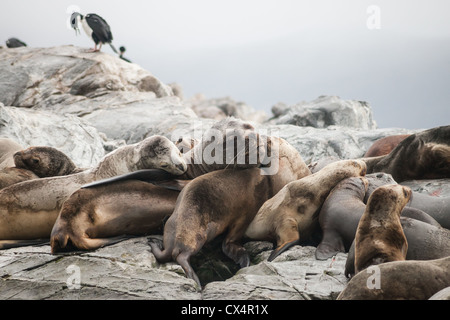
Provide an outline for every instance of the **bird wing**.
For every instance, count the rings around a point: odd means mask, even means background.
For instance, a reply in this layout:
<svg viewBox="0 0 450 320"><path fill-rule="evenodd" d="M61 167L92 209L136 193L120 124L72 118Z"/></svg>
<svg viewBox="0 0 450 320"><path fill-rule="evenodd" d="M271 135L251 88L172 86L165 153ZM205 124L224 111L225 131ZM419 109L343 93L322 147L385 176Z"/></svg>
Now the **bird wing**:
<svg viewBox="0 0 450 320"><path fill-rule="evenodd" d="M87 23L99 40L104 43L108 43L112 41L113 39L110 27L107 23L103 18L96 14L87 14L85 17Z"/></svg>

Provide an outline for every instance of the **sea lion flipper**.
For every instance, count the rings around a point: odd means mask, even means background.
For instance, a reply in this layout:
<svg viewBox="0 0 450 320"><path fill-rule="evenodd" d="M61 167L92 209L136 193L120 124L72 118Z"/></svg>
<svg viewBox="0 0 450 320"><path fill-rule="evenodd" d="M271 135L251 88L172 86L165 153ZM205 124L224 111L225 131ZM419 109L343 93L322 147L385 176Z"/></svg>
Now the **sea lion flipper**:
<svg viewBox="0 0 450 320"><path fill-rule="evenodd" d="M137 171L109 178L96 181L84 185L80 188L88 188L95 187L103 185L120 181L131 180L137 180L149 182L154 182L158 181L167 180L174 178L174 175L163 170L159 169L143 169Z"/></svg>
<svg viewBox="0 0 450 320"><path fill-rule="evenodd" d="M245 248L238 244L233 242L226 241L226 239L225 239L222 244L222 249L225 254L234 261L238 264L239 264L241 268L248 267L250 264L250 259L248 253L245 249Z"/></svg>
<svg viewBox="0 0 450 320"><path fill-rule="evenodd" d="M340 252L345 252L345 249L343 241L339 234L334 233L332 232L327 233L328 239L324 238L321 242L317 247L315 252L315 256L317 260L327 260L335 255Z"/></svg>
<svg viewBox="0 0 450 320"><path fill-rule="evenodd" d="M276 257L293 246L299 244L299 239L296 239L296 240L289 242L284 243L283 245L276 248L271 254L268 259L269 262L273 261Z"/></svg>

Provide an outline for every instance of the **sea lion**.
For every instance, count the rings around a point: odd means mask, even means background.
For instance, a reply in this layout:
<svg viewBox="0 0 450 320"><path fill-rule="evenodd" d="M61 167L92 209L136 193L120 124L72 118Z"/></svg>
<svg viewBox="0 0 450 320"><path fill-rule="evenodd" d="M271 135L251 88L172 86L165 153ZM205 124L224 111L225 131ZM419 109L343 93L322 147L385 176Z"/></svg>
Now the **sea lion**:
<svg viewBox="0 0 450 320"><path fill-rule="evenodd" d="M350 160L342 160L328 165L319 171L313 174L287 184L273 197L265 202L248 228L245 233L247 237L256 240L276 240L277 246L270 256L268 261L271 261L282 252L302 240L306 240L318 226L317 213L331 190L337 184L343 179L354 176L364 176L366 172L366 167L364 161Z"/></svg>
<svg viewBox="0 0 450 320"><path fill-rule="evenodd" d="M355 237L355 271L356 273L372 265L393 261L405 260L408 247L408 243L403 231L400 221L400 216L403 209L411 196L411 192L410 188L396 184L383 186L376 189L369 198L365 211L360 220L357 229Z"/></svg>
<svg viewBox="0 0 450 320"><path fill-rule="evenodd" d="M325 260L333 256L338 252L346 252L354 239L357 225L366 207L362 200L364 198L369 182L365 177L352 177L343 180L336 185L329 194L324 202L319 214L319 222L322 232L322 239L316 249L315 254L316 259L321 260Z"/></svg>
<svg viewBox="0 0 450 320"><path fill-rule="evenodd" d="M382 172L391 174L394 180L399 183L407 180L422 179L427 179L450 178L450 126L442 126L413 134L401 141L388 155L369 158L362 158L361 160L365 161L367 166L367 173Z"/></svg>
<svg viewBox="0 0 450 320"><path fill-rule="evenodd" d="M16 152L13 156L15 167L11 167L0 170L0 189L2 189L13 184L29 180L40 178L67 175L83 171L81 168L77 168L70 158L68 157L62 152L52 147L38 146Z"/></svg>
<svg viewBox="0 0 450 320"><path fill-rule="evenodd" d="M395 135L389 136L376 140L366 152L363 157L374 157L386 155L390 153L399 143L409 136L411 136L408 134L406 135Z"/></svg>
<svg viewBox="0 0 450 320"><path fill-rule="evenodd" d="M67 250L67 245L83 250L93 250L111 243L115 242L116 237L126 235L140 235L161 233L164 219L170 216L174 210L176 201L179 194L179 190L172 190L141 181L130 180L100 186L95 188L81 189L74 192L64 203L52 230L50 240L52 254Z"/></svg>
<svg viewBox="0 0 450 320"><path fill-rule="evenodd" d="M365 197L371 191L365 191L375 189L386 184L390 184L391 181L395 183L388 174L378 173L376 174L370 174L363 177L351 177L342 181L334 187L326 199L319 213L319 222L322 232L322 238L315 252L316 259L321 260L325 260L332 257L339 252L347 252L354 240L358 224L366 208ZM436 220L426 213L418 209L405 206L401 212L402 217L410 217L437 226L441 226Z"/></svg>
<svg viewBox="0 0 450 320"><path fill-rule="evenodd" d="M376 266L376 269L368 269L355 275L348 283L346 287L338 296L336 300L425 300L430 298L436 293L450 285L450 278L449 274L450 266L450 256L440 259L425 261L398 261L383 263Z"/></svg>
<svg viewBox="0 0 450 320"><path fill-rule="evenodd" d="M406 256L406 260L429 260L442 258L450 255L450 230L421 221L407 217L400 217L400 222L408 244L408 248ZM345 268L345 276L352 277L355 273L355 243L354 241L348 252Z"/></svg>
<svg viewBox="0 0 450 320"><path fill-rule="evenodd" d="M275 188L281 187L289 182L312 174L297 150L284 139L273 136L267 136L259 135L251 124L238 119L228 118L216 123L204 133L199 141L194 139L189 142L189 138L183 137L178 145L183 145L183 157L187 164L187 171L182 175L173 178L191 180L202 175L216 170L231 169L244 169L258 167L263 169L262 174L277 175L278 179L273 180L278 184ZM84 187L93 187L108 183L133 179L145 181L155 181L159 178L151 175L159 175L156 170L148 171L143 170L138 173L126 174L109 179L97 181ZM190 150L184 151L191 146ZM169 179L164 176L164 180Z"/></svg>
<svg viewBox="0 0 450 320"><path fill-rule="evenodd" d="M17 152L13 155L15 167L32 171L34 173L41 178L67 175L83 171L85 169L78 168L68 156L56 148L44 146L34 146Z"/></svg>
<svg viewBox="0 0 450 320"><path fill-rule="evenodd" d="M15 168L17 167L8 167L10 168L5 168L1 170L0 171L0 189L2 189L14 184L25 181L34 179L38 179L39 177L31 171L30 170Z"/></svg>
<svg viewBox="0 0 450 320"><path fill-rule="evenodd" d="M178 149L168 138L161 136L152 136L138 143L118 148L104 157L94 168L78 173L66 176L45 178L27 181L9 187L0 191L0 240L21 240L48 238L64 201L74 192L83 185L92 181L146 168L159 168L174 174L182 174L186 169L186 164Z"/></svg>
<svg viewBox="0 0 450 320"><path fill-rule="evenodd" d="M15 141L11 139L7 138L0 138L0 170L6 168L12 167L14 166L14 162L13 155L18 151L22 150L23 148L22 146Z"/></svg>
<svg viewBox="0 0 450 320"><path fill-rule="evenodd" d="M173 213L167 221L164 228L163 244L164 250L160 249L155 243L150 243L153 254L159 262L167 262L173 259L180 264L189 278L193 279L201 286L199 279L189 262L190 257L194 255L206 244L222 233L226 232L222 247L224 253L242 267L249 266L249 255L240 243L245 231L260 207L264 202L275 194L276 190L272 181L277 176L263 175L260 168L251 168L239 170L217 170L201 175L190 182L180 193Z"/></svg>

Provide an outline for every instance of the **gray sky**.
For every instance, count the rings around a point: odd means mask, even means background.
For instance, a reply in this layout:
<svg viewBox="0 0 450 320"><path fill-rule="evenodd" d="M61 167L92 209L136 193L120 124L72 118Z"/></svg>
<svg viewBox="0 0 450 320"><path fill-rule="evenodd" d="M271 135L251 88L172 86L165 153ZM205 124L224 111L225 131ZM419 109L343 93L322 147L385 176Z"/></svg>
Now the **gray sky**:
<svg viewBox="0 0 450 320"><path fill-rule="evenodd" d="M18 37L30 46L43 47L71 44L84 47L94 47L84 33L75 37L75 31L67 28L68 12L77 7L81 13L98 13L110 24L116 48L123 44L127 49L126 56L165 82L176 82L180 84L187 99L197 93L204 93L208 98L229 97L270 113L271 107L278 102L289 104L312 100L321 95L336 95L346 99L369 101L379 127L427 128L450 124L450 0L370 0L308 0L149 0L107 1L69 0L0 0L0 43L11 37ZM103 51L114 54L108 46ZM368 24L380 28L369 30Z"/></svg>

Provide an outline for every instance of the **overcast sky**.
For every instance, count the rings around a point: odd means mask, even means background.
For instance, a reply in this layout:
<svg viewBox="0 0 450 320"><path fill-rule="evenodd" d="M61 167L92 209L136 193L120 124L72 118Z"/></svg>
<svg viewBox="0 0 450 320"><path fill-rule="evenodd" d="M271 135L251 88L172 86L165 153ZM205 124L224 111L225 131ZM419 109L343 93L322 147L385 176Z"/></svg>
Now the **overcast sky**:
<svg viewBox="0 0 450 320"><path fill-rule="evenodd" d="M149 0L105 1L71 0L0 0L0 43L11 37L18 37L32 47L44 47L71 44L88 48L94 45L83 32L79 35L67 27L69 12L77 7L82 14L97 13L111 25L115 47L123 45L127 48L126 56L167 83L176 82L182 86L186 99L200 92L210 98L229 97L270 113L271 107L280 101L289 105L315 99L321 95L337 95L344 99L364 100L370 104L379 127L397 127L421 129L450 124L450 1L446 0L315 0ZM103 51L114 54L108 46Z"/></svg>

